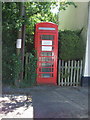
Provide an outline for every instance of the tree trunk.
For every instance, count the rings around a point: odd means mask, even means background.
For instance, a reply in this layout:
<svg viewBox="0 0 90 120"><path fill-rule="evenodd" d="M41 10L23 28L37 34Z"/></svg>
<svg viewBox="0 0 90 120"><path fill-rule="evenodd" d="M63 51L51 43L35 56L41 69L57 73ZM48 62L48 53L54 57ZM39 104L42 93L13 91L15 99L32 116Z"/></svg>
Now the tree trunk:
<svg viewBox="0 0 90 120"><path fill-rule="evenodd" d="M25 23L22 23L22 27L19 29L18 34L18 39L21 39L22 41L21 45L21 49L19 48L17 48L17 55L20 55L21 53L21 65L22 63L21 69L21 73L19 73L19 75L17 76L19 76L18 79L19 80L15 80L15 84L18 88L19 87L19 83L23 80L23 76L24 68L23 70L24 66L24 53L25 39L25 30L26 28ZM24 21L25 17L25 7L23 2L21 2L20 5L20 11L21 11L20 15Z"/></svg>

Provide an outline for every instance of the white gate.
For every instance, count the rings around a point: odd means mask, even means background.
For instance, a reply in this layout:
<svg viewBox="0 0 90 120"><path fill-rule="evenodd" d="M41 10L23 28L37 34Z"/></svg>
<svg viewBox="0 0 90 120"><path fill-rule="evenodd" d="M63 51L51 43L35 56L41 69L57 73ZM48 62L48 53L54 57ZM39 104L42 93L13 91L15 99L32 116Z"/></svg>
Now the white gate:
<svg viewBox="0 0 90 120"><path fill-rule="evenodd" d="M80 85L81 81L82 69L82 64L83 66L82 61L83 60L77 60L79 61L74 60L70 61L59 60L59 66L58 81L58 85L65 86L76 86Z"/></svg>

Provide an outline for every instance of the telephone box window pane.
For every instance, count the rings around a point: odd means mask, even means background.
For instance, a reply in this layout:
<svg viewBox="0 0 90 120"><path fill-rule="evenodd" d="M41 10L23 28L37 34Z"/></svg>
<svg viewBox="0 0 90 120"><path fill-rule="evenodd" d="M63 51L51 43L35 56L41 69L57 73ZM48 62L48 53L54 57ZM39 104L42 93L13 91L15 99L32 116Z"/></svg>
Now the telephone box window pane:
<svg viewBox="0 0 90 120"><path fill-rule="evenodd" d="M52 51L52 47L50 46L42 46L42 51Z"/></svg>
<svg viewBox="0 0 90 120"><path fill-rule="evenodd" d="M48 78L53 77L53 74L48 73L45 73L41 74L41 77L44 78Z"/></svg>
<svg viewBox="0 0 90 120"><path fill-rule="evenodd" d="M42 45L52 45L52 41L47 41L49 40L45 41L47 40L42 40Z"/></svg>
<svg viewBox="0 0 90 120"><path fill-rule="evenodd" d="M42 61L53 61L54 59L55 58L49 57L42 57Z"/></svg>
<svg viewBox="0 0 90 120"><path fill-rule="evenodd" d="M48 40L50 41L46 40L48 41L45 40L41 40L43 41L40 41L40 45L54 45L54 41Z"/></svg>
<svg viewBox="0 0 90 120"><path fill-rule="evenodd" d="M41 51L53 51L54 49L54 47L50 46L42 46L40 47Z"/></svg>
<svg viewBox="0 0 90 120"><path fill-rule="evenodd" d="M42 72L53 72L53 68L40 68L39 71Z"/></svg>
<svg viewBox="0 0 90 120"><path fill-rule="evenodd" d="M41 67L53 67L53 63L41 63Z"/></svg>
<svg viewBox="0 0 90 120"><path fill-rule="evenodd" d="M44 40L54 40L54 35L41 35L41 39Z"/></svg>
<svg viewBox="0 0 90 120"><path fill-rule="evenodd" d="M41 56L53 56L55 54L52 52L41 52Z"/></svg>

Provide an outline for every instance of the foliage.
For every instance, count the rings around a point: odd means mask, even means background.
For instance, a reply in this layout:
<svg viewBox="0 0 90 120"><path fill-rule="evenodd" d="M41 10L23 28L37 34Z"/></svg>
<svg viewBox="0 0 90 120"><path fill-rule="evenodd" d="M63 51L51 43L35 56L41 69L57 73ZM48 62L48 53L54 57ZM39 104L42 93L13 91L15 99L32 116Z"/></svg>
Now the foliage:
<svg viewBox="0 0 90 120"><path fill-rule="evenodd" d="M12 58L13 54L17 53L16 52L15 48L16 44L16 40L18 37L18 31L22 25L22 23L24 23L26 24L26 28L25 45L25 53L28 52L29 52L33 53L34 49L34 31L35 27L34 27L36 23L45 21L48 22L52 22L57 23L57 14L53 14L51 11L51 6L53 6L55 8L57 6L57 2L24 2L26 3L20 2L3 2L2 5L2 15L3 13L2 20L2 36L3 42L2 40L3 63L3 82L6 83L13 83L13 76L15 72L15 69L18 69L13 67L16 66L12 63L15 61L11 60L16 58ZM21 14L20 8L21 4L24 4L26 9L26 14L25 18L23 18L19 15ZM61 2L63 3L58 4L60 10L64 9L73 3ZM73 5L75 5L74 2ZM17 77L17 72L16 75Z"/></svg>
<svg viewBox="0 0 90 120"><path fill-rule="evenodd" d="M20 74L22 70L21 57L21 55L19 55L13 54L12 56L13 70L12 74L14 83L12 84L15 84L15 80L16 81L19 81ZM19 83L20 82L18 82L18 83Z"/></svg>
<svg viewBox="0 0 90 120"><path fill-rule="evenodd" d="M56 14L54 14L51 12L51 8L53 8L53 9L57 7L59 12L61 10L66 10L66 9L69 5L73 5L75 8L76 6L74 2L58 2L60 3L56 2L27 2L25 3L26 9L26 21L25 19L26 25L26 44L28 44L28 43L32 46L33 46L34 40L34 36L35 24L41 22L52 22L58 24L58 16L57 12ZM27 46L26 50L28 51L29 48Z"/></svg>
<svg viewBox="0 0 90 120"><path fill-rule="evenodd" d="M83 58L84 53L85 49L83 41L80 37L80 31L74 31L66 30L64 31L60 31L59 34L59 59L68 60L78 60Z"/></svg>
<svg viewBox="0 0 90 120"><path fill-rule="evenodd" d="M53 1L53 5L52 5L54 9L57 5L58 8L58 11L65 10L67 9L69 5L71 5L75 7L76 9L77 7L77 5L73 2L61 1L63 2L56 2L58 3L54 2Z"/></svg>
<svg viewBox="0 0 90 120"><path fill-rule="evenodd" d="M21 71L21 59L20 54L18 57L16 54L12 54L12 57L11 55L9 59L4 61L3 64L3 71L5 71L3 74L3 83L9 84L13 84L14 86L15 80L18 80L19 79L19 75Z"/></svg>
<svg viewBox="0 0 90 120"><path fill-rule="evenodd" d="M3 82L10 83L10 80L12 84L13 81L11 81L13 77L12 74L13 69L12 56L14 52L15 54L15 42L17 34L17 32L15 31L4 29L3 28L2 35L2 40L3 38L2 45L2 56L3 54L2 58L2 62L3 60L2 65L2 69L3 75L2 73L3 81Z"/></svg>
<svg viewBox="0 0 90 120"><path fill-rule="evenodd" d="M18 19L19 15L18 10L19 12L19 8L18 4L14 3L13 4L9 3L11 4L7 3L3 3L2 10L2 15L3 13L2 20L2 55L3 55L2 59L3 61L2 66L2 70L3 74L2 75L3 79L3 83L9 83L7 84L13 83L13 74L12 76L13 71L13 67L12 56L14 52L15 54L15 47L17 36L17 31L18 33L16 26L16 22Z"/></svg>
<svg viewBox="0 0 90 120"><path fill-rule="evenodd" d="M25 77L23 81L22 83L21 81L20 87L27 87L28 85L28 87L36 84L36 76L37 76L36 72L37 62L37 58L31 53L27 53L26 56L26 60L27 58L25 65Z"/></svg>

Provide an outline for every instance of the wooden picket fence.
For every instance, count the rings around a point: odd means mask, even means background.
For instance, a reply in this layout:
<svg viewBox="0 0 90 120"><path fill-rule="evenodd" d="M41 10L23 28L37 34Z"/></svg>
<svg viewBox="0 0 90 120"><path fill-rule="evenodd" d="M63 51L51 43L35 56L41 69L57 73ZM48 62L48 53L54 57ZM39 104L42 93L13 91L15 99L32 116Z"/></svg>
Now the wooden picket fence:
<svg viewBox="0 0 90 120"><path fill-rule="evenodd" d="M77 86L81 84L81 78L83 65L83 61L81 60L76 61L76 60L69 61L59 60L58 73L58 85L63 86Z"/></svg>

